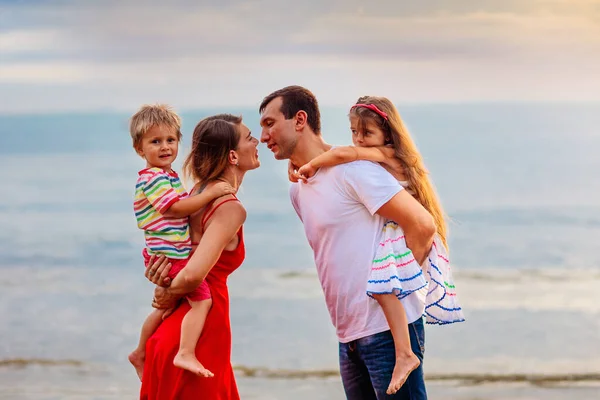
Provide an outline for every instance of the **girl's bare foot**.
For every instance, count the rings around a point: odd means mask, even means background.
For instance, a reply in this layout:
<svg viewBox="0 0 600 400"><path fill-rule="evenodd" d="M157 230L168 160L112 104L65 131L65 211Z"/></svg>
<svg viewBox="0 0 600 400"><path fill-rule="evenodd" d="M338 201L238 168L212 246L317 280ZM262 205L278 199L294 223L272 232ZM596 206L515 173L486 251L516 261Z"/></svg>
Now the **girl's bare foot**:
<svg viewBox="0 0 600 400"><path fill-rule="evenodd" d="M141 381L142 380L144 363L145 359L145 354L142 352L136 349L128 356L129 362L133 365L140 380Z"/></svg>
<svg viewBox="0 0 600 400"><path fill-rule="evenodd" d="M207 369L198 361L193 353L188 353L180 350L175 357L173 363L175 366L189 371L199 376L206 377L212 377L215 375Z"/></svg>
<svg viewBox="0 0 600 400"><path fill-rule="evenodd" d="M416 355L412 352L409 354L403 355L396 358L396 363L393 372L392 376L391 381L386 392L389 395L395 394L402 386L405 382L409 375L412 371L419 367L420 362Z"/></svg>

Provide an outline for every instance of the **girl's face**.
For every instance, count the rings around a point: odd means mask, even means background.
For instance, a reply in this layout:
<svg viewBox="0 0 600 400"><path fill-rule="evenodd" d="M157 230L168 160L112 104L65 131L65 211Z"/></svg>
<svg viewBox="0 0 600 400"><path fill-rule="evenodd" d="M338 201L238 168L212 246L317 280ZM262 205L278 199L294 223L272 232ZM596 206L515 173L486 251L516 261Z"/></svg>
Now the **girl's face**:
<svg viewBox="0 0 600 400"><path fill-rule="evenodd" d="M358 147L376 147L385 145L385 134L373 121L367 121L362 127L360 132L358 128L359 122L359 118L354 115L350 115L350 120L353 144Z"/></svg>

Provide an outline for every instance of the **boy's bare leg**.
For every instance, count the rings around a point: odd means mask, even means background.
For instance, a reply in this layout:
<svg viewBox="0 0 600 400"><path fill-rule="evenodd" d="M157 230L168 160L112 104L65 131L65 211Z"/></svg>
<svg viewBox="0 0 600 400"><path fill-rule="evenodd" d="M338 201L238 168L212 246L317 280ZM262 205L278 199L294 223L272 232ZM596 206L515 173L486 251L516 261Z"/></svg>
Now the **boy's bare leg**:
<svg viewBox="0 0 600 400"><path fill-rule="evenodd" d="M147 317L144 322L142 327L138 346L128 357L129 360L134 367L140 380L142 380L146 349L146 342L161 324L165 310L154 309Z"/></svg>
<svg viewBox="0 0 600 400"><path fill-rule="evenodd" d="M212 305L212 299L198 301L189 301L191 308L186 314L183 319L181 329L181 337L179 350L173 361L174 365L180 368L185 369L197 375L205 377L214 377L213 373L204 367L197 359L195 355L196 344L202 332L207 315Z"/></svg>
<svg viewBox="0 0 600 400"><path fill-rule="evenodd" d="M394 339L396 360L391 381L387 390L387 394L394 394L399 390L413 370L419 367L420 363L419 359L413 352L411 346L406 313L401 301L393 294L373 295L382 308Z"/></svg>

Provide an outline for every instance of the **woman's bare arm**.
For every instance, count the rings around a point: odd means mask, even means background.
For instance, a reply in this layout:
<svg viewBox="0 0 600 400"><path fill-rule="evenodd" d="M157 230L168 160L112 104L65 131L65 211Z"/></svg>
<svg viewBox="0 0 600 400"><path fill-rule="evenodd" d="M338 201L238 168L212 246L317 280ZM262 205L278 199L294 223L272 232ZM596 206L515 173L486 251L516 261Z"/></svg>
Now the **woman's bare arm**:
<svg viewBox="0 0 600 400"><path fill-rule="evenodd" d="M194 253L183 270L175 277L167 290L171 295L183 295L198 287L215 264L226 246L231 242L244 222L246 217L246 212L241 203L237 202L228 202L219 207L209 219L207 223L201 239Z"/></svg>

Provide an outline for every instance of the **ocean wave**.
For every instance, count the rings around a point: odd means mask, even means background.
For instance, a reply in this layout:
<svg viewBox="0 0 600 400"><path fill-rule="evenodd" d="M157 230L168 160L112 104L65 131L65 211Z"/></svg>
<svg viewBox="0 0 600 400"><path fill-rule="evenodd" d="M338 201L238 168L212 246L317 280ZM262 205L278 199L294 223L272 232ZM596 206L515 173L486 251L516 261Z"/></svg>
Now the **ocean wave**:
<svg viewBox="0 0 600 400"><path fill-rule="evenodd" d="M542 385L579 382L589 382L600 383L600 373L587 373L541 374L513 373L509 374L465 373L451 374L426 374L425 379L428 381L452 381L464 384L476 385L490 383L528 383L534 385ZM236 365L234 369L237 375L250 378L293 379L322 379L334 377L339 377L339 370L332 369L310 370L271 369L260 367L251 367L240 365Z"/></svg>
<svg viewBox="0 0 600 400"><path fill-rule="evenodd" d="M51 359L46 359L32 358L28 359L24 358L14 358L12 359L0 359L0 367L17 368L24 368L30 366L42 366L46 367L61 366L82 367L86 364L81 361L70 359L57 360Z"/></svg>
<svg viewBox="0 0 600 400"><path fill-rule="evenodd" d="M499 226L537 226L566 227L570 226L588 228L596 228L600 227L599 208L594 206L572 207L564 207L519 208L518 207L508 208L496 207L498 208L463 211L456 212L451 216L454 223L472 223Z"/></svg>
<svg viewBox="0 0 600 400"><path fill-rule="evenodd" d="M492 383L526 383L539 386L544 385L587 382L592 383L600 383L600 372L580 373L546 374L524 373L497 374L493 373L470 373L426 374L425 379L429 381L435 381L456 382L461 384L478 385ZM272 369L264 367L253 367L242 365L234 365L234 370L237 376L247 378L278 379L319 379L338 378L340 374L338 369L314 369L310 370L292 369ZM70 359L17 358L0 359L0 368L24 368L32 366L51 367L73 367L79 369L86 367L86 363L80 360Z"/></svg>
<svg viewBox="0 0 600 400"><path fill-rule="evenodd" d="M564 269L549 268L534 268L504 269L497 268L475 269L471 268L467 269L457 268L453 272L456 276L465 280L494 282L496 284L504 282L512 282L510 283L525 282L530 283L534 278L536 281L559 282L581 281L584 275L587 279L595 280L600 279L600 269L592 267L586 268L569 268L569 274L565 273Z"/></svg>

